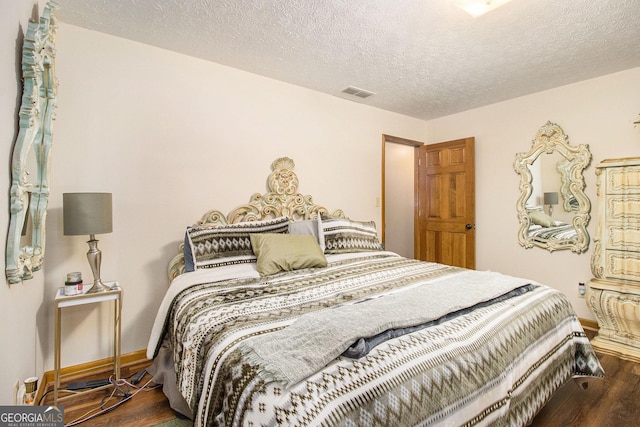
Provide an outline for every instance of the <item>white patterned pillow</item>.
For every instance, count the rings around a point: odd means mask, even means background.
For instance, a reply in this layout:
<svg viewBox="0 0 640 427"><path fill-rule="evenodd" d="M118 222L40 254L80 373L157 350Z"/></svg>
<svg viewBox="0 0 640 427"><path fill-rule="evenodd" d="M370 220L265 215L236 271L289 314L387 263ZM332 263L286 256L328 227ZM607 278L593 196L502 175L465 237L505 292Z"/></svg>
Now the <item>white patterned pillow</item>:
<svg viewBox="0 0 640 427"><path fill-rule="evenodd" d="M289 217L280 217L274 219L245 222L216 226L191 227L187 229L185 240L185 264L188 263L188 252L193 260L193 269L212 268L235 264L256 262L257 258L252 249L250 235L256 233L288 233ZM190 266L186 265L186 270L191 271Z"/></svg>
<svg viewBox="0 0 640 427"><path fill-rule="evenodd" d="M378 240L375 222L372 221L366 222L355 221L347 219L335 218L325 218L323 217L321 221L325 245L324 252L328 254L334 254L367 251L375 251L382 250L382 246Z"/></svg>

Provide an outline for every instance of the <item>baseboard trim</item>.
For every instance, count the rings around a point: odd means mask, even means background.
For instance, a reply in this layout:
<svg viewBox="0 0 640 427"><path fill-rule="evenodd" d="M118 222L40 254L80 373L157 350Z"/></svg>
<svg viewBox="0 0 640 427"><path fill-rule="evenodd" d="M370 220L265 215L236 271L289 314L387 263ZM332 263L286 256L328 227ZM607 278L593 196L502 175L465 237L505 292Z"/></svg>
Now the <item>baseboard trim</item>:
<svg viewBox="0 0 640 427"><path fill-rule="evenodd" d="M584 329L586 329L597 332L599 329L598 323L596 321L588 320L590 319L579 318L579 320Z"/></svg>
<svg viewBox="0 0 640 427"><path fill-rule="evenodd" d="M107 358L62 368L59 373L67 380L71 380L107 372L105 369L106 366L112 363L113 358ZM129 366L139 364L148 361L146 354L146 349L144 349L121 355L120 359L121 371ZM54 383L54 370L44 372L36 396L36 402L40 401L44 392L48 387L48 385Z"/></svg>

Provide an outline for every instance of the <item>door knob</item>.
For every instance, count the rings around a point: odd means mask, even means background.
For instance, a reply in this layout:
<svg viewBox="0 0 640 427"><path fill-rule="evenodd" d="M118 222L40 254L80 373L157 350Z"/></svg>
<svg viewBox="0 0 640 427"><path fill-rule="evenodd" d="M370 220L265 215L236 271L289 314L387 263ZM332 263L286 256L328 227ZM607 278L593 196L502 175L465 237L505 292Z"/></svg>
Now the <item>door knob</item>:
<svg viewBox="0 0 640 427"><path fill-rule="evenodd" d="M469 230L473 228L474 227L470 224L466 224L465 227L468 231Z"/></svg>

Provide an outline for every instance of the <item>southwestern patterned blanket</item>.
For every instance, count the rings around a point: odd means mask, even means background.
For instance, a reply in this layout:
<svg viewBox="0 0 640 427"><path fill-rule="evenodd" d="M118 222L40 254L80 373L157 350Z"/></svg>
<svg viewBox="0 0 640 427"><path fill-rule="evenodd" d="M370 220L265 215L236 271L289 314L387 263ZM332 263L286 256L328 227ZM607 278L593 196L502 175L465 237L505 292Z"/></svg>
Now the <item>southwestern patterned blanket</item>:
<svg viewBox="0 0 640 427"><path fill-rule="evenodd" d="M164 340L171 348L178 389L193 412L195 425L382 425L527 425L552 394L570 378L601 377L605 375L568 301L562 294L548 287L495 273L471 271L403 258L389 252L330 255L328 267L260 277L251 264L183 274L175 280L161 305L147 350L148 357L154 358ZM410 334L392 334L359 359L341 355L354 341L409 327Z"/></svg>

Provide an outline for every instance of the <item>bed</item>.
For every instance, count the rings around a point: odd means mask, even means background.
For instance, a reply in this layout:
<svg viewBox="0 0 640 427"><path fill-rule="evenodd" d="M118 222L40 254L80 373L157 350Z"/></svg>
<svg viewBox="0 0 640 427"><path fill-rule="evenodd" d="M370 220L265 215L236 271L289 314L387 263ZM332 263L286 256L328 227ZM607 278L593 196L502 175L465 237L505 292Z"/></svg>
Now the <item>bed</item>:
<svg viewBox="0 0 640 427"><path fill-rule="evenodd" d="M569 302L561 293L535 282L488 271L477 271L408 259L384 250L378 241L374 222L349 220L341 210L331 212L300 193L292 159L282 158L274 160L266 194L255 193L249 202L226 215L216 209L205 214L199 222L188 228L180 252L169 264L170 285L158 311L149 340L146 356L155 360L149 370L163 386L173 408L193 419L196 426L329 425L360 426L383 425L528 425L557 389L573 377L581 386L605 374Z"/></svg>
<svg viewBox="0 0 640 427"><path fill-rule="evenodd" d="M543 241L547 241L554 240L560 242L566 241L567 245L575 244L577 240L577 233L574 225L565 223L559 221L550 227L546 227L538 225L531 225L528 232L529 238L536 239Z"/></svg>
<svg viewBox="0 0 640 427"><path fill-rule="evenodd" d="M579 239L578 233L575 225L566 223L562 221L552 219L550 216L545 214L542 207L537 207L533 208L526 208L530 219L530 224L528 228L527 234L530 239L546 244L550 243L551 247L558 248L575 245Z"/></svg>

